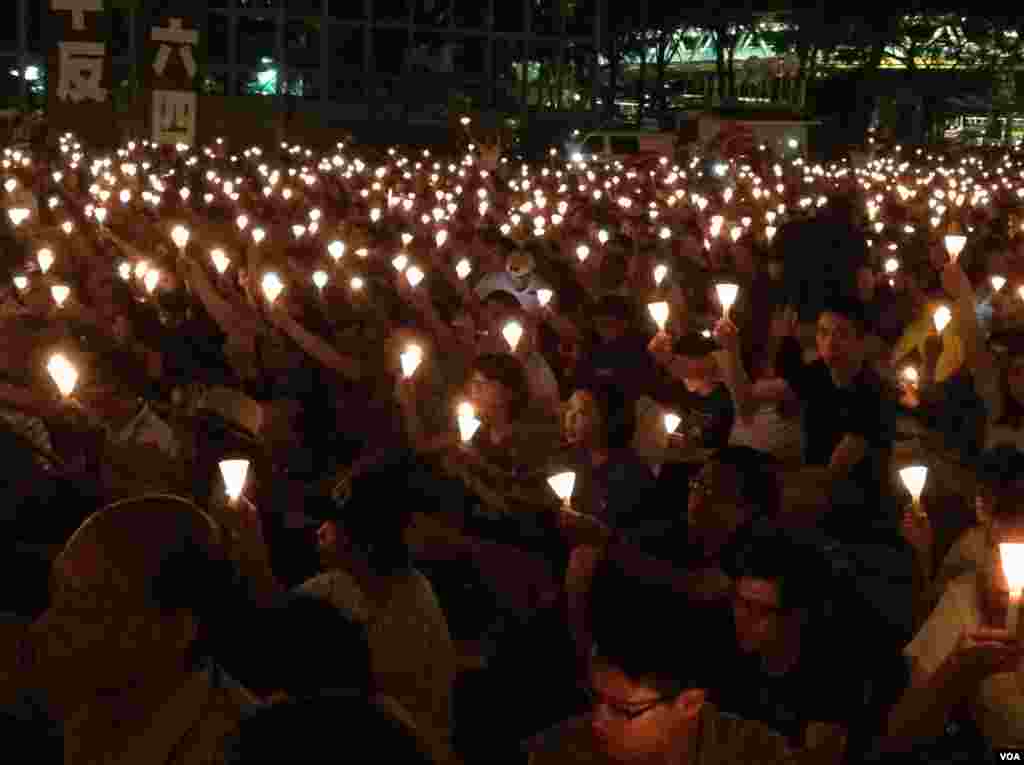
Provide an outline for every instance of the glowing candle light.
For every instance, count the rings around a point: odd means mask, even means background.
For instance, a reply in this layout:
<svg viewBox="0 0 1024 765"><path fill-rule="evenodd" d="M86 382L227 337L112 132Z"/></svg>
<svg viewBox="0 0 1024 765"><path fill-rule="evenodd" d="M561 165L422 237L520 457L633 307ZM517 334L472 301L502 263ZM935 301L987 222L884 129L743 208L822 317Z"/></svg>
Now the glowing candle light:
<svg viewBox="0 0 1024 765"><path fill-rule="evenodd" d="M465 444L470 442L481 425L480 419L477 419L475 409L471 403L464 402L457 407L457 419L461 441Z"/></svg>
<svg viewBox="0 0 1024 765"><path fill-rule="evenodd" d="M995 275L991 277L990 281L995 292L1000 292L1006 284L1006 278L999 275Z"/></svg>
<svg viewBox="0 0 1024 765"><path fill-rule="evenodd" d="M137 279L141 280L144 278L150 267L148 261L142 260L137 262L134 268L134 274Z"/></svg>
<svg viewBox="0 0 1024 765"><path fill-rule="evenodd" d="M567 471L552 476L548 478L548 484L562 503L564 509L571 510L571 502L576 480L576 473L571 471Z"/></svg>
<svg viewBox="0 0 1024 765"><path fill-rule="evenodd" d="M952 318L952 312L947 306L943 305L936 308L933 315L933 320L935 328L940 335L948 325Z"/></svg>
<svg viewBox="0 0 1024 765"><path fill-rule="evenodd" d="M210 252L211 259L215 268L219 274L223 275L230 265L230 260L223 249L215 249Z"/></svg>
<svg viewBox="0 0 1024 765"><path fill-rule="evenodd" d="M551 289L543 288L538 291L538 300L541 307L546 307L550 302L554 294Z"/></svg>
<svg viewBox="0 0 1024 765"><path fill-rule="evenodd" d="M245 459L232 459L219 461L219 467L225 487L225 491L231 505L237 504L245 485L250 465L249 461Z"/></svg>
<svg viewBox="0 0 1024 765"><path fill-rule="evenodd" d="M258 245L262 243L266 237L266 233L263 228L257 227L252 230L252 237L255 244Z"/></svg>
<svg viewBox="0 0 1024 765"><path fill-rule="evenodd" d="M376 223L380 220L381 212L380 208L372 208L370 211L370 219L372 223Z"/></svg>
<svg viewBox="0 0 1024 765"><path fill-rule="evenodd" d="M265 296L269 304L273 305L284 289L284 285L279 276L273 272L269 272L262 278L262 288Z"/></svg>
<svg viewBox="0 0 1024 765"><path fill-rule="evenodd" d="M408 266L409 260L405 254L400 254L392 260L393 267L400 273L405 271Z"/></svg>
<svg viewBox="0 0 1024 765"><path fill-rule="evenodd" d="M576 249L576 255L580 262L581 263L585 262L589 256L590 252L590 248L584 244L580 244Z"/></svg>
<svg viewBox="0 0 1024 765"><path fill-rule="evenodd" d="M249 224L249 218L245 215L239 215L236 219L235 223L238 228L240 232L244 232Z"/></svg>
<svg viewBox="0 0 1024 765"><path fill-rule="evenodd" d="M608 233L604 228L598 231L597 237L599 242L602 246L606 244L610 237Z"/></svg>
<svg viewBox="0 0 1024 765"><path fill-rule="evenodd" d="M895 258L890 258L885 261L884 267L887 274L892 274L898 271L900 266L899 260Z"/></svg>
<svg viewBox="0 0 1024 765"><path fill-rule="evenodd" d="M405 275L408 282L412 288L416 288L421 283L425 277L424 273L418 266L412 266L405 271Z"/></svg>
<svg viewBox="0 0 1024 765"><path fill-rule="evenodd" d="M928 472L928 467L917 465L904 468L899 471L900 478L906 488L912 497L913 509L916 514L923 514L921 507L921 498L927 480Z"/></svg>
<svg viewBox="0 0 1024 765"><path fill-rule="evenodd" d="M456 274L460 280L465 280L470 275L472 268L468 259L464 258L456 264Z"/></svg>
<svg viewBox="0 0 1024 765"><path fill-rule="evenodd" d="M49 271L55 261L55 256L52 250L48 248L42 248L37 252L36 259L42 273L45 274Z"/></svg>
<svg viewBox="0 0 1024 765"><path fill-rule="evenodd" d="M352 277L350 281L350 288L354 291L361 291L363 288L365 283L363 279L357 276L358 277Z"/></svg>
<svg viewBox="0 0 1024 765"><path fill-rule="evenodd" d="M19 226L30 217L30 210L23 208L13 208L8 211L8 215L15 227Z"/></svg>
<svg viewBox="0 0 1024 765"><path fill-rule="evenodd" d="M127 205L131 201L132 195L131 191L128 189L123 189L119 194L119 199L121 203Z"/></svg>
<svg viewBox="0 0 1024 765"><path fill-rule="evenodd" d="M723 316L728 319L730 310L737 298L739 289L739 285L732 283L718 283L715 287L718 298L723 308Z"/></svg>
<svg viewBox="0 0 1024 765"><path fill-rule="evenodd" d="M346 247L345 243L339 240L333 240L328 246L328 252L330 256L336 263L341 260L345 253Z"/></svg>
<svg viewBox="0 0 1024 765"><path fill-rule="evenodd" d="M682 420L676 413L668 413L664 415L664 425L666 432L670 435L675 433L682 421Z"/></svg>
<svg viewBox="0 0 1024 765"><path fill-rule="evenodd" d="M72 395L76 386L79 375L75 367L63 354L58 353L51 356L47 365L47 370L57 387L61 395L66 398Z"/></svg>
<svg viewBox="0 0 1024 765"><path fill-rule="evenodd" d="M61 308L69 296L71 291L69 287L65 285L55 285L51 287L51 295L58 308Z"/></svg>
<svg viewBox="0 0 1024 765"><path fill-rule="evenodd" d="M155 269L150 269L146 274L144 278L144 285L148 293L152 294L158 285L161 275L159 270Z"/></svg>
<svg viewBox="0 0 1024 765"><path fill-rule="evenodd" d="M912 366L906 366L901 373L903 379L912 386L916 387L919 383L919 374L917 369Z"/></svg>
<svg viewBox="0 0 1024 765"><path fill-rule="evenodd" d="M951 260L955 263L967 244L967 236L960 234L949 234L944 237L944 243Z"/></svg>
<svg viewBox="0 0 1024 765"><path fill-rule="evenodd" d="M509 345L512 352L515 352L521 340L524 333L522 325L516 321L511 321L506 323L502 330L502 334L504 338Z"/></svg>
<svg viewBox="0 0 1024 765"><path fill-rule="evenodd" d="M172 229L171 236L172 240L177 248L184 254L190 239L190 233L189 229L182 225L177 225Z"/></svg>
<svg viewBox="0 0 1024 765"><path fill-rule="evenodd" d="M436 246L439 248L443 247L448 238L448 232L445 230L440 230L435 234L435 238Z"/></svg>
<svg viewBox="0 0 1024 765"><path fill-rule="evenodd" d="M408 379L412 377L422 362L423 358L423 353L421 347L415 344L409 344L406 349L400 356L400 361L404 378Z"/></svg>
<svg viewBox="0 0 1024 765"><path fill-rule="evenodd" d="M301 224L296 224L292 226L292 231L293 235L296 240L300 240L304 236L306 232L306 227Z"/></svg>
<svg viewBox="0 0 1024 765"><path fill-rule="evenodd" d="M660 286L667 275L668 271L668 267L663 264L658 264L653 270L653 276L656 286Z"/></svg>
<svg viewBox="0 0 1024 765"><path fill-rule="evenodd" d="M66 236L70 236L74 229L74 224L69 221L65 221L61 226L61 230Z"/></svg>
<svg viewBox="0 0 1024 765"><path fill-rule="evenodd" d="M1018 631L1020 607L1024 594L1024 544L1018 543L1001 543L999 547L1000 557L1004 575L1008 584L1009 596L1006 627L1012 636L1016 636Z"/></svg>
<svg viewBox="0 0 1024 765"><path fill-rule="evenodd" d="M20 291L24 291L28 287L29 281L27 277L21 274L14 276L13 281L16 288Z"/></svg>
<svg viewBox="0 0 1024 765"><path fill-rule="evenodd" d="M661 332L664 332L669 316L670 308L667 302L662 301L660 302L649 303L647 307L650 315L655 322Z"/></svg>

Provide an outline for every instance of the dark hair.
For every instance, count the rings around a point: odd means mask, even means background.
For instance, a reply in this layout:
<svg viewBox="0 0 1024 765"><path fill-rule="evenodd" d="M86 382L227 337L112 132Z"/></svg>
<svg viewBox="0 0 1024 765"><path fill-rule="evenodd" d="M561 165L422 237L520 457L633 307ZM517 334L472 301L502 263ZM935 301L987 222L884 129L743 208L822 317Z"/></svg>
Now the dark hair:
<svg viewBox="0 0 1024 765"><path fill-rule="evenodd" d="M495 305L510 311L517 311L522 309L522 305L516 296L505 290L499 289L491 292L482 300L482 304L486 306Z"/></svg>
<svg viewBox="0 0 1024 765"><path fill-rule="evenodd" d="M510 414L515 419L528 407L530 397L528 382L525 370L521 362L513 356L505 354L483 354L475 360L469 375L479 373L489 380L501 383L511 393Z"/></svg>
<svg viewBox="0 0 1024 765"><path fill-rule="evenodd" d="M715 638L687 604L667 583L637 579L610 556L597 565L588 602L594 644L593 648L595 660L618 669L633 681L649 686L664 697L673 697L688 689L707 687L712 675L707 671L709 654L713 652L716 644Z"/></svg>
<svg viewBox="0 0 1024 765"><path fill-rule="evenodd" d="M374 759L394 765L433 765L433 760L410 727L370 699L357 694L325 694L317 697L279 702L258 710L242 722L227 758L230 765L259 765L266 763L275 765L295 759L297 742L321 741L344 725L346 747L351 751L374 752Z"/></svg>
<svg viewBox="0 0 1024 765"><path fill-rule="evenodd" d="M633 305L627 298L617 295L605 295L598 299L592 310L592 315L596 318L603 317L616 319L627 322L632 321L635 317L635 313Z"/></svg>
<svg viewBox="0 0 1024 765"><path fill-rule="evenodd" d="M778 462L770 455L746 446L728 446L718 450L711 458L711 461L734 468L738 483L737 488L742 502L752 509L754 519L775 517L781 511L781 485L777 474Z"/></svg>
<svg viewBox="0 0 1024 765"><path fill-rule="evenodd" d="M863 303L856 297L845 295L832 295L826 299L819 314L832 313L840 316L852 322L857 329L859 334L863 335L867 329L868 323Z"/></svg>
<svg viewBox="0 0 1024 765"><path fill-rule="evenodd" d="M604 433L605 445L611 449L624 449L629 447L635 435L637 424L636 409L632 402L621 389L607 385L592 385L579 387L577 390L590 394L594 400L604 424Z"/></svg>
<svg viewBox="0 0 1024 765"><path fill-rule="evenodd" d="M776 526L769 525L758 528L739 549L734 552L725 563L727 572L733 580L744 577L776 582L779 594L780 606L784 609L810 609L820 604L822 592L816 585L824 571L818 560L814 559L810 546L801 545L788 531Z"/></svg>

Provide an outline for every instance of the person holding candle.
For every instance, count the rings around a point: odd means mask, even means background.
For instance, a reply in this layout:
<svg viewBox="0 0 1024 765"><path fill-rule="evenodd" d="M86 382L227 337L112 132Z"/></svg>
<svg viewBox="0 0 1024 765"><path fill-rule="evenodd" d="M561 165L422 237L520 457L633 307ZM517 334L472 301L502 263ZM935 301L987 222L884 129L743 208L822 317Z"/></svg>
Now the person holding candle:
<svg viewBox="0 0 1024 765"><path fill-rule="evenodd" d="M1011 636L1005 628L1008 609L1008 585L999 554L999 543L1019 541L1024 530L1024 518L1019 501L1024 485L1016 475L1010 484L991 494L990 551L982 568L963 575L950 582L933 613L904 651L911 669L911 682L903 697L890 714L888 732L882 747L899 752L940 735L946 723L973 724L990 747L1020 747L1024 742L1024 694L1019 678L1024 666L1024 644L1019 633ZM962 709L967 719L958 714Z"/></svg>

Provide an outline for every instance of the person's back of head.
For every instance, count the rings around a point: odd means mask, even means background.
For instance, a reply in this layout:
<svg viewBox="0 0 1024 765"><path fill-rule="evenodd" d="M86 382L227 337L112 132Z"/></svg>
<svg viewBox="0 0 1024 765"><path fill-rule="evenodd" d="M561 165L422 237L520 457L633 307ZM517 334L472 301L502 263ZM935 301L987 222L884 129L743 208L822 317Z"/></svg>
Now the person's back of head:
<svg viewBox="0 0 1024 765"><path fill-rule="evenodd" d="M435 765L433 760L411 726L390 712L385 705L359 694L326 694L316 697L278 702L261 709L242 723L239 735L226 761L231 765L280 765L284 762L294 762L305 744L310 745L309 752L316 751L315 744L323 744L327 752L343 761L368 759L390 765Z"/></svg>

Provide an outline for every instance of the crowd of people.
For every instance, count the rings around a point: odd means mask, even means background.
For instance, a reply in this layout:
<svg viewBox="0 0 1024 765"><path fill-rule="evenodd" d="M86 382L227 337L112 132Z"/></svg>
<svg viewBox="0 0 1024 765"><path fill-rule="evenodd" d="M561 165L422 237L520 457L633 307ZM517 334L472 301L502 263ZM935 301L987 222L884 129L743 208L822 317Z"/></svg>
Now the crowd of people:
<svg viewBox="0 0 1024 765"><path fill-rule="evenodd" d="M0 433L6 578L0 637L0 723L12 743L44 761L175 765L280 762L282 758L370 756L397 763L727 763L985 762L1024 744L1024 668L1018 616L1023 580L1014 562L1024 531L1024 155L890 146L859 165L777 157L763 145L747 157L665 157L628 166L573 158L530 167L469 148L461 158L405 149L204 146L161 147L141 140L104 152L67 135L3 150L0 234Z"/></svg>

